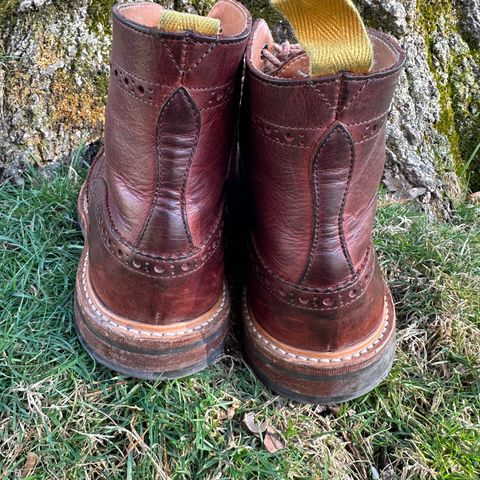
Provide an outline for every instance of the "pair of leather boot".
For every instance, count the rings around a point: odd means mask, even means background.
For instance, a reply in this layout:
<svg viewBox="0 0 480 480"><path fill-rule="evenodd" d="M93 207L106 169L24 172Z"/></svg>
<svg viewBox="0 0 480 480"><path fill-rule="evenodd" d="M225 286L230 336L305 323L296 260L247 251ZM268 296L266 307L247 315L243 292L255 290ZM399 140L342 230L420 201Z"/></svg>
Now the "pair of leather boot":
<svg viewBox="0 0 480 480"><path fill-rule="evenodd" d="M246 358L261 380L278 392L296 400L320 403L336 402L359 396L376 386L389 371L393 358L395 318L393 301L380 271L371 240L377 192L384 164L386 118L405 55L393 39L378 31L369 31L375 62L367 74L340 73L327 76L309 76L309 56L298 46L276 45L264 20L258 20L252 30L250 13L234 0L219 0L206 19L222 27L216 34L203 34L206 23L194 18L172 31L159 27L167 11L153 3L129 4L113 7L113 46L104 145L92 166L78 200L79 219L86 241L78 270L75 297L75 322L82 344L97 361L121 373L148 379L181 377L203 369L220 355L228 326L230 299L224 275L223 238L224 182L237 159L237 124L245 49L247 66L243 92L240 134L243 183L249 220L251 267L243 305Z"/></svg>

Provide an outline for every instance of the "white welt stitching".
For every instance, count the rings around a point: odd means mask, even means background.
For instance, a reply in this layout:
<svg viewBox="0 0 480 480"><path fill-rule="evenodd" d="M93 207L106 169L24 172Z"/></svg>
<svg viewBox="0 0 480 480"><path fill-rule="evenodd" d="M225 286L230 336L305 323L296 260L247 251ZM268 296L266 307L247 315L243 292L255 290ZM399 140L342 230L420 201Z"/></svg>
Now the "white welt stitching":
<svg viewBox="0 0 480 480"><path fill-rule="evenodd" d="M364 355L377 346L385 335L389 326L390 312L386 296L384 296L385 308L386 310L384 322L384 327L379 337L370 345L358 353L342 357L332 358L322 358L297 355L286 351L269 341L260 334L252 322L249 312L246 299L246 294L244 294L243 301L243 308L246 321L249 328L260 341L272 350L287 358L291 359L291 358L311 363L338 363L360 357ZM375 353L381 350L383 347L378 347L375 351Z"/></svg>
<svg viewBox="0 0 480 480"><path fill-rule="evenodd" d="M82 286L88 303L98 317L104 322L114 327L121 329L130 333L146 335L154 337L172 337L200 331L216 320L224 308L226 303L226 290L224 286L220 305L212 317L201 324L193 328L186 329L173 332L152 332L144 330L140 330L133 327L121 325L109 319L103 315L101 311L97 309L88 292L86 284L88 253L86 253L82 273Z"/></svg>

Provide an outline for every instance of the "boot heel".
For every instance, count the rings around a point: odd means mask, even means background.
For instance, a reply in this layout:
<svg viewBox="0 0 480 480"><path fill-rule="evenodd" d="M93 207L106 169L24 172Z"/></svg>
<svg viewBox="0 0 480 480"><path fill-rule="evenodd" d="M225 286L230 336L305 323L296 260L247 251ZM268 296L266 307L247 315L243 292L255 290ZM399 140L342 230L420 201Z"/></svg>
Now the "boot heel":
<svg viewBox="0 0 480 480"><path fill-rule="evenodd" d="M245 349L248 361L261 381L272 390L294 401L319 404L329 404L342 402L362 396L376 387L388 374L393 363L395 347L395 313L391 296L388 291L385 296L385 304L384 315L380 322L379 327L370 338L342 352L315 352L293 348L280 342L267 333L256 320L248 304L246 294L243 300L243 315L245 327Z"/></svg>
<svg viewBox="0 0 480 480"><path fill-rule="evenodd" d="M88 267L88 253L83 254L78 269L75 296L75 324L81 343L91 356L101 364L120 373L143 379L167 379L183 377L197 372L214 363L222 351L228 323L229 301L228 293L225 286L221 298L208 312L193 320L164 326L146 324L118 316L106 308L97 297L89 280Z"/></svg>

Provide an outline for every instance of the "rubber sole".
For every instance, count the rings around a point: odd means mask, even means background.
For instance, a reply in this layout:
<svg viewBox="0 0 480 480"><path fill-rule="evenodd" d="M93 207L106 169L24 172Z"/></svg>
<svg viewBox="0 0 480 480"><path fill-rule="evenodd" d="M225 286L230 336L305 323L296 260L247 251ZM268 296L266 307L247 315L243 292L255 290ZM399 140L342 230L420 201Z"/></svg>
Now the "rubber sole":
<svg viewBox="0 0 480 480"><path fill-rule="evenodd" d="M326 353L294 349L272 337L259 325L247 303L246 293L243 300L243 313L245 328L245 339L244 343L247 360L259 379L268 387L275 392L297 402L323 405L344 402L364 395L380 384L389 373L394 359L395 347L395 315L393 303L390 293L386 290L384 316L379 322L379 327L369 339L342 352Z"/></svg>
<svg viewBox="0 0 480 480"><path fill-rule="evenodd" d="M210 353L206 358L196 364L191 365L182 369L173 370L166 372L147 372L129 368L113 363L109 360L90 348L76 324L75 327L79 340L83 347L96 362L108 368L121 374L136 378L147 380L164 380L180 378L195 374L203 370L217 361L223 350L223 343L215 350Z"/></svg>

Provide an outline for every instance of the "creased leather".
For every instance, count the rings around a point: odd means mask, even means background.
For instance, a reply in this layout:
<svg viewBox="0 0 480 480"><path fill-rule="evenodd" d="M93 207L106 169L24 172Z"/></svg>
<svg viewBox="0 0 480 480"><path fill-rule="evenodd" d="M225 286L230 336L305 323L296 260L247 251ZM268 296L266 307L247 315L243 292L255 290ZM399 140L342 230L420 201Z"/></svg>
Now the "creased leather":
<svg viewBox="0 0 480 480"><path fill-rule="evenodd" d="M299 280L300 284L322 287L327 287L339 283L350 275L355 274L349 250L346 244L343 228L345 204L355 161L355 148L351 137L347 129L341 123L337 123L327 132L321 141L318 149L313 158L311 173L312 177L312 190L314 217L312 228L313 237L304 272Z"/></svg>
<svg viewBox="0 0 480 480"><path fill-rule="evenodd" d="M157 146L156 185L148 216L137 243L137 247L154 253L176 255L185 254L193 250L194 246L186 213L186 186L189 176L190 167L194 156L201 128L199 111L187 91L183 88L179 88L170 97L162 109L157 124L156 134Z"/></svg>

